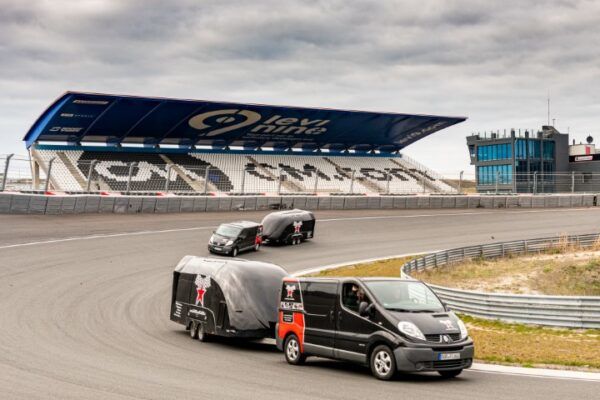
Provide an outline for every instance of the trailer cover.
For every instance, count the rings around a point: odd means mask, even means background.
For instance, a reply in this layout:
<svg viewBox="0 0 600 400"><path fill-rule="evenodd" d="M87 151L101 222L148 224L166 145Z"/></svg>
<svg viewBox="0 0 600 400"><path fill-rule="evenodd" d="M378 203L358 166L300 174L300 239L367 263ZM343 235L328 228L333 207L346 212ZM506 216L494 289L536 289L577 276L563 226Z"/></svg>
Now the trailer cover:
<svg viewBox="0 0 600 400"><path fill-rule="evenodd" d="M315 220L314 214L312 212L298 209L292 209L294 210L289 210L270 213L262 220L263 230L263 236L267 238L274 237L279 239L280 236L287 227L297 221L302 221L302 222Z"/></svg>
<svg viewBox="0 0 600 400"><path fill-rule="evenodd" d="M239 259L228 260L190 256L185 256L175 268L175 272L208 276L221 288L227 304L228 315L231 326L238 330L247 330L264 329L272 327L278 319L278 296L282 278L288 275L284 269L274 264L262 262Z"/></svg>

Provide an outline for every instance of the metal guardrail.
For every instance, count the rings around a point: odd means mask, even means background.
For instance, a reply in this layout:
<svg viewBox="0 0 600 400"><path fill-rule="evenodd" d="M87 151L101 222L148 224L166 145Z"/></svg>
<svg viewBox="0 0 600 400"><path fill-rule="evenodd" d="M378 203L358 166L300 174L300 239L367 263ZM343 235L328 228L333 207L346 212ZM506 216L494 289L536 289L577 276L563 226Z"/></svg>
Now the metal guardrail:
<svg viewBox="0 0 600 400"><path fill-rule="evenodd" d="M462 290L434 285L429 285L452 310L479 317L504 320L506 321L553 326L579 328L600 328L600 296L567 296L525 295L494 293L487 293L476 291ZM409 278L411 272L434 268L457 263L464 260L494 258L512 255L536 253L561 246L576 246L585 248L600 244L600 234L587 234L505 242L493 244L471 246L447 250L429 254L412 260L401 267L401 273Z"/></svg>

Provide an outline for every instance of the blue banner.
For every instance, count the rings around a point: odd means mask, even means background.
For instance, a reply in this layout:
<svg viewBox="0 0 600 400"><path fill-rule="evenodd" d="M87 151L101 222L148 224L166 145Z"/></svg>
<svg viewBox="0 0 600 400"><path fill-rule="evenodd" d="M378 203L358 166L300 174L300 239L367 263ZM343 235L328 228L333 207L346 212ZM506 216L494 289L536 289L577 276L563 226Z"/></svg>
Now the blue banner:
<svg viewBox="0 0 600 400"><path fill-rule="evenodd" d="M189 147L196 145L204 145L216 147L241 146L245 148L270 147L281 148L298 147L306 149L319 148L345 148L349 149L395 151L439 130L463 121L465 117L451 117L355 111L202 101L136 97L68 92L52 104L35 123L24 138L28 147L37 142L66 142L77 145L83 142L115 144L137 143L151 146L168 144Z"/></svg>

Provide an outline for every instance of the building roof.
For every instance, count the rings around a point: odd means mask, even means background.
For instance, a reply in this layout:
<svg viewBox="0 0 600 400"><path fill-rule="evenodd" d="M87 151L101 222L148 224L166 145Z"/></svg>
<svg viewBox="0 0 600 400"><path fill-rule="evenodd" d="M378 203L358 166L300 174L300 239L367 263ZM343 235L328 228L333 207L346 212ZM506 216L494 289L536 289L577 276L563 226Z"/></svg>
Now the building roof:
<svg viewBox="0 0 600 400"><path fill-rule="evenodd" d="M464 121L466 117L453 117L376 112L336 110L332 109L297 107L144 97L74 92L67 92L53 102L35 122L23 139L28 147L37 142L57 142L78 145L82 143L99 143L110 145L142 144L150 147L155 146L173 145L190 148L194 146L209 146L213 148L225 148L229 146L240 146L246 149L269 147L276 149L299 148L307 150L320 148L366 150L396 151L422 138L449 126Z"/></svg>

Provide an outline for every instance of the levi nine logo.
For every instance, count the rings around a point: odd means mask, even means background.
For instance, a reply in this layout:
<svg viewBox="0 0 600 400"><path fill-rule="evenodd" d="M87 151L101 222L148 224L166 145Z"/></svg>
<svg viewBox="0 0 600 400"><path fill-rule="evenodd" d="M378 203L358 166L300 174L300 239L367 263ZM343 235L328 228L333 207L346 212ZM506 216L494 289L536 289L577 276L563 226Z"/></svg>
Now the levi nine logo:
<svg viewBox="0 0 600 400"><path fill-rule="evenodd" d="M223 109L206 112L196 115L188 121L189 126L198 130L203 131L205 137L212 137L240 129L246 127L250 127L250 133L261 135L262 134L290 134L317 135L325 133L327 129L326 125L331 121L329 120L302 118L292 118L279 115L275 115L265 118L257 112L249 110L239 109Z"/></svg>

